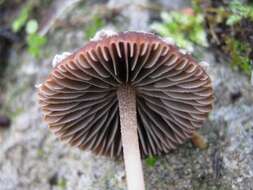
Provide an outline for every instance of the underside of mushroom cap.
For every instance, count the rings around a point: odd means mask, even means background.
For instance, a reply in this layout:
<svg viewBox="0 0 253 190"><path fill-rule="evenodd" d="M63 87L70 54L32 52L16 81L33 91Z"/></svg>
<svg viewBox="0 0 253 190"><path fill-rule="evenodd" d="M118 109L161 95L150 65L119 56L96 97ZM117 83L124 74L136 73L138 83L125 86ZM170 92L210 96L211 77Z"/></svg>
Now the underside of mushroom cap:
<svg viewBox="0 0 253 190"><path fill-rule="evenodd" d="M152 34L137 32L124 32L89 43L59 63L54 69L39 89L39 100L45 120L58 137L77 147L90 150L98 154L114 157L120 157L122 153L118 102L117 97L117 89L123 85L129 85L135 90L136 98L139 143L142 157L149 155L160 155L168 152L191 137L193 132L200 127L212 109L213 95L210 79L206 73L190 55L180 53L178 49Z"/></svg>

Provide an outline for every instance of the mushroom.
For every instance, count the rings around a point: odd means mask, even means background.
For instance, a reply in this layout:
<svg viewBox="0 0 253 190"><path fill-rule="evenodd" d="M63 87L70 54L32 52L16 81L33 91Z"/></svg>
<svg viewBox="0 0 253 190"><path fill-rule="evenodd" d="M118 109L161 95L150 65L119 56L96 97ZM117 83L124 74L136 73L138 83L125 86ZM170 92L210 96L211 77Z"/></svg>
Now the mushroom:
<svg viewBox="0 0 253 190"><path fill-rule="evenodd" d="M119 158L123 155L127 178L128 190L145 190L141 161L145 157L165 154L192 137L196 130L201 127L203 122L207 117L212 108L213 94L210 78L202 68L190 55L181 53L175 46L152 34L139 32L123 32L92 41L63 60L56 66L46 80L39 88L39 102L43 112L44 118L52 131L62 140L81 149L90 150L96 154Z"/></svg>

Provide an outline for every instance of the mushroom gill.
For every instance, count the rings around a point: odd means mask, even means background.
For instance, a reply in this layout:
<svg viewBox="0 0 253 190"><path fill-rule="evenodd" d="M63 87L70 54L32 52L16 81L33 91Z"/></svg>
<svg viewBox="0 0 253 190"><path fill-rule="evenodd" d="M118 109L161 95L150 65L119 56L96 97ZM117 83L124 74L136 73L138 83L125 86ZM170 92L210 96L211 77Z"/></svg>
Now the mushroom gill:
<svg viewBox="0 0 253 190"><path fill-rule="evenodd" d="M121 140L119 106L117 95L117 90L126 86L134 91L136 98L136 105L138 128L138 139L142 157L149 155L160 155L168 152L191 137L194 131L199 128L207 117L212 108L213 94L210 79L206 73L190 55L183 54L174 46L151 34L136 32L125 32L98 40L92 41L59 63L39 89L39 102L42 108L45 120L48 124L50 129L61 139L82 149L88 149L98 154L114 157L121 157L123 152Z"/></svg>

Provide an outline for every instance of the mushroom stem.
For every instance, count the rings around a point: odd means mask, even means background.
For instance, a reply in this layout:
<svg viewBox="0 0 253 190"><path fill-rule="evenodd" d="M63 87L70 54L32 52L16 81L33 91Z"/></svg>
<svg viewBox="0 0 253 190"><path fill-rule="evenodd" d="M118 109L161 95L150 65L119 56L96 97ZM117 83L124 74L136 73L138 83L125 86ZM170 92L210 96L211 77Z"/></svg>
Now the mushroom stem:
<svg viewBox="0 0 253 190"><path fill-rule="evenodd" d="M117 92L118 99L119 103L120 121L121 129L121 138L123 147L123 151L127 180L128 190L145 190L144 180L140 153L137 129L137 120L136 103L136 99L135 90L129 86L126 85L119 88Z"/></svg>

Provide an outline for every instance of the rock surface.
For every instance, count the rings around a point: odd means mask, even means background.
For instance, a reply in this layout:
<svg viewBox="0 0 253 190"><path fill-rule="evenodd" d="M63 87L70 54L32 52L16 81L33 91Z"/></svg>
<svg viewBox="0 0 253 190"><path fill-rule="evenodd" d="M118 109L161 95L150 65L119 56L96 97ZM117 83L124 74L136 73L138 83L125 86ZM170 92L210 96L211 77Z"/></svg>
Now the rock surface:
<svg viewBox="0 0 253 190"><path fill-rule="evenodd" d="M42 122L41 115L37 102L35 85L41 83L47 76L51 69L51 62L55 54L66 51L71 51L84 45L84 35L81 27L64 29L49 32L48 43L42 53L43 57L41 61L35 60L25 51L18 54L12 51L11 62L6 79L9 84L6 96L9 97L8 105L13 114L13 121L10 129L1 133L2 142L0 146L0 190L100 190L126 190L126 184L124 166L122 162L92 155L91 153L78 150L62 143L48 130L46 124ZM253 90L249 79L236 71L232 71L228 65L217 61L211 52L203 52L204 60L210 64L207 70L212 79L216 98L213 111L208 120L200 131L208 141L209 147L205 150L198 150L189 142L181 146L175 151L159 159L153 168L143 163L146 184L148 190L240 190L251 190L253 186L253 108ZM122 30L127 30L131 21L130 12L123 15L129 21L122 26L120 21L114 26L121 25ZM71 11L64 19L83 12L81 6L75 11ZM144 25L138 29L143 30L148 25ZM133 10L138 8L131 5ZM135 24L134 29L138 28Z"/></svg>

